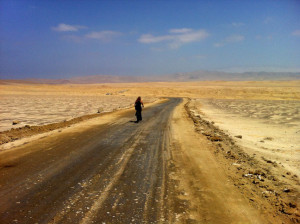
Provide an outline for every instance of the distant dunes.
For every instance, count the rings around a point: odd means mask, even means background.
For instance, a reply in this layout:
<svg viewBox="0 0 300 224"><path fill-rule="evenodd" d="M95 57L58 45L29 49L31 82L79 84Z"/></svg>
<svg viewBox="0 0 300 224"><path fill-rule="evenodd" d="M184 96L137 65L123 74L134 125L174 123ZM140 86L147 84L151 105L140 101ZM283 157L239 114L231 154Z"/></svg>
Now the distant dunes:
<svg viewBox="0 0 300 224"><path fill-rule="evenodd" d="M39 84L85 84L108 83L122 83L145 82L179 82L202 81L218 81L216 80L225 81L252 81L275 80L300 80L300 72L253 72L235 73L207 71L194 71L196 72L179 73L163 75L141 76L126 76L104 75L83 76L79 77L74 77L67 79L34 79L12 80L0 80L0 84L18 83Z"/></svg>

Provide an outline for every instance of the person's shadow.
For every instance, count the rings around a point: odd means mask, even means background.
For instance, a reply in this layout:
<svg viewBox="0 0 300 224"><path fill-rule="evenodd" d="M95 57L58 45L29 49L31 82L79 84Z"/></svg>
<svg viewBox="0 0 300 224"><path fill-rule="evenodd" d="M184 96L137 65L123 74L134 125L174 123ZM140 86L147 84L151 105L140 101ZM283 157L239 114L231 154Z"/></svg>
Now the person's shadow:
<svg viewBox="0 0 300 224"><path fill-rule="evenodd" d="M131 120L129 122L134 123L138 123L140 122Z"/></svg>

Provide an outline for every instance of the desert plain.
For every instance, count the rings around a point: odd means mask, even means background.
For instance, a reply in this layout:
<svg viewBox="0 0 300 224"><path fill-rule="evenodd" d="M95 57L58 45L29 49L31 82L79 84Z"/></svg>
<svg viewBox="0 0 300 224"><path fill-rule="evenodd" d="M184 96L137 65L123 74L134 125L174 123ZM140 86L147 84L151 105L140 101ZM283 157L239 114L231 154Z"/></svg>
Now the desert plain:
<svg viewBox="0 0 300 224"><path fill-rule="evenodd" d="M67 129L73 126L80 127L81 123L101 120L102 114L112 118L114 113L125 110L132 110L134 102L137 96L141 96L146 106L160 104L173 98L183 98L171 115L171 132L173 137L181 146L181 151L176 147L172 146L169 153L173 159L174 166L183 171L173 171L169 173L171 179L178 181L179 195L180 200L190 201L186 212L177 211L174 218L161 218L161 224L166 220L176 223L228 223L259 223L299 223L300 157L300 81L204 81L200 82L164 82L142 83L69 84L54 85L38 84L6 83L2 82L0 86L0 119L1 143L0 150L2 155L7 152L25 143L37 141L34 137L37 133L29 134L23 136L16 134L18 130L55 123L61 124L78 117L100 113L100 117L93 118L72 125L57 127ZM231 210L228 217L219 213L221 219L213 218L219 215L217 211L212 212L198 208L201 202L197 205L197 197L207 202L210 196L203 196L202 190L196 191L197 181L201 182L201 178L206 179L206 187L215 186L214 194L218 196L218 191L229 198L240 197L236 195L231 195L225 191L238 192L249 207L239 213L238 205L223 198ZM220 184L213 181L217 177L222 180L231 182L232 187L223 188ZM208 149L209 158L214 162L205 165L203 148ZM207 204L213 209L223 209L211 201ZM255 218L257 210L263 221ZM243 218L239 220L239 216L244 217L248 216L249 220ZM186 168L189 164L194 169ZM203 218L203 213L207 215L206 219ZM43 130L45 138L47 130ZM218 169L223 170L222 176ZM134 111L131 117L134 121ZM196 172L205 174L192 174ZM18 123L13 125L13 120ZM180 155L188 159L184 160ZM203 183L198 186L204 187Z"/></svg>
<svg viewBox="0 0 300 224"><path fill-rule="evenodd" d="M1 104L0 115L0 131L8 130L12 128L21 127L25 125L42 125L57 122L98 112L109 112L115 110L132 106L137 96L143 96L144 103L153 102L160 97L184 97L194 99L208 99L204 105L213 105L217 108L225 110L235 108L234 113L253 118L268 119L270 123L288 123L291 125L297 125L299 120L299 104L300 98L299 81L267 81L263 82L247 81L236 82L208 81L203 82L188 82L174 83L170 82L148 83L89 84L83 85L78 84L68 85L16 84L3 82L0 89ZM12 126L13 120L19 121L18 125ZM259 114L257 116L253 115L255 113Z"/></svg>

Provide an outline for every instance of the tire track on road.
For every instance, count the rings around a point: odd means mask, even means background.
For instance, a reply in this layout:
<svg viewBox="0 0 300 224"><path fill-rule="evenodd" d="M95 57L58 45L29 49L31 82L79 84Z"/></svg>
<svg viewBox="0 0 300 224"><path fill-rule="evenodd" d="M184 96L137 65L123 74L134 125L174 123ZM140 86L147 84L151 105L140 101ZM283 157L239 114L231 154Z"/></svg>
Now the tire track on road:
<svg viewBox="0 0 300 224"><path fill-rule="evenodd" d="M160 219L163 215L164 206L162 202L166 186L165 176L167 171L164 153L166 149L166 137L168 130L170 115L181 99L171 99L167 102L145 109L144 114L144 120L140 125L129 122L132 116L131 112L124 113L118 120L108 124L97 126L79 133L63 134L55 138L50 136L0 154L1 163L7 158L17 166L0 170L0 194L3 200L0 204L0 223L20 222L31 223L89 223L93 221L97 222L111 220L113 214L125 212L138 218L133 222L140 223L150 223ZM136 195L140 196L140 200L136 202ZM135 196L130 191L136 191ZM103 209L107 214L101 213ZM43 175L38 180L38 175ZM26 152L19 155L18 152ZM148 201L146 206L146 196Z"/></svg>

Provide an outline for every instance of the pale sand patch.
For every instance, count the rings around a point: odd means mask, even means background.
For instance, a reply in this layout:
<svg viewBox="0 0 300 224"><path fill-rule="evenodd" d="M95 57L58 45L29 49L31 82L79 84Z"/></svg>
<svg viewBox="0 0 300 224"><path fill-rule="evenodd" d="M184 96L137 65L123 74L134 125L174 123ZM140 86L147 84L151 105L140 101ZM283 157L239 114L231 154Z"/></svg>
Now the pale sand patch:
<svg viewBox="0 0 300 224"><path fill-rule="evenodd" d="M108 93L113 95L137 97L139 95L143 97L148 96L180 97L203 98L228 99L262 99L285 100L300 100L300 81L203 81L201 82L166 82L144 83L118 83L98 84L76 85L72 84L66 85L44 85L40 84L32 85L18 84L0 85L0 97L6 95L36 95L51 96L55 95L70 96L104 96Z"/></svg>
<svg viewBox="0 0 300 224"><path fill-rule="evenodd" d="M180 196L184 200L190 201L190 205L191 211L186 215L196 223L266 223L265 216L258 211L252 208L245 197L237 191L232 182L225 173L224 168L217 159L214 154L215 147L205 136L197 134L194 130L194 124L187 114L184 105L187 101L185 99L174 111L172 123L173 149L171 150L172 156L179 171L170 177L180 180L179 185L180 190L184 193ZM184 223L184 220L181 220L177 223Z"/></svg>
<svg viewBox="0 0 300 224"><path fill-rule="evenodd" d="M132 107L135 101L136 97L132 96L112 95L99 96L73 95L65 95L61 92L60 95L46 95L42 94L36 95L5 95L1 96L0 107L0 131L4 131L13 128L18 128L27 125L33 126L50 124L60 122L85 115L97 113L99 109L102 112L109 112L120 109L128 108ZM153 97L144 97L143 102L147 103L153 102L159 98ZM21 123L16 125L12 125L13 120L16 120Z"/></svg>
<svg viewBox="0 0 300 224"><path fill-rule="evenodd" d="M77 84L59 85L29 84L16 84L0 85L0 131L21 127L27 125L43 125L70 119L84 115L97 113L99 107L104 111L112 111L119 108L125 108L132 105L137 96L141 96L145 102L152 102L159 97L179 97L225 99L245 99L249 100L254 99L271 100L300 100L300 81L206 81L200 82L167 82L145 83L120 83L98 84L76 85ZM12 122L17 119L20 123L13 126ZM280 114L274 116L281 116Z"/></svg>
<svg viewBox="0 0 300 224"><path fill-rule="evenodd" d="M58 135L62 132L66 133L81 132L94 126L98 126L101 125L120 121L119 117L120 117L122 113L129 111L132 111L133 117L134 120L134 108L130 107L131 108L121 109L120 110L110 113L104 113L102 116L90 119L77 123L74 124L67 127L58 129L40 134L34 135L29 137L25 137L17 140L0 145L0 153L5 150L12 149L16 147L36 140L39 139L52 135L54 136ZM160 103L162 103L166 101L166 99L160 99L150 103L145 103L145 107L150 107Z"/></svg>
<svg viewBox="0 0 300 224"><path fill-rule="evenodd" d="M250 156L254 156L259 159L264 159L275 161L279 164L283 165L287 170L295 174L300 177L300 121L300 101L274 101L270 100L266 101L256 100L203 100L198 99L192 101L199 113L203 112L204 118L210 121L214 121L216 126L224 130L243 147ZM242 139L234 137L241 134Z"/></svg>
<svg viewBox="0 0 300 224"><path fill-rule="evenodd" d="M288 103L280 105L280 108L269 106L264 107L262 103L258 101L254 104L249 103L249 106L242 107L233 103L230 107L231 110L237 108L236 114L244 113L257 116L257 119L264 119L269 109L272 108L273 115L265 119L271 121L266 130L270 130L270 134L266 133L265 128L266 124L258 122L259 130L258 132L255 124L253 128L256 132L248 135L244 133L244 140L254 135L255 139L254 143L269 148L265 150L261 147L259 151L272 155L282 157L299 157L298 152L299 148L294 149L299 143L292 139L296 138L299 139L299 135L295 135L293 132L299 120L297 116L293 116L296 112L291 109L293 107L299 111L295 100L300 100L300 81L205 81L201 82L177 82L137 83L117 83L82 85L44 85L40 84L32 85L18 84L0 85L0 130L6 130L12 128L28 125L39 125L67 120L77 116L91 113L95 114L100 106L105 111L110 111L132 105L137 96L141 95L145 102L151 102L160 97L185 97L207 99L239 99L247 101L256 100L272 100L271 103L275 100L284 100L290 103L289 110L284 110ZM229 109L229 105L228 108L224 107L220 113L212 119L217 119L222 116L223 111ZM259 141L265 137L274 137L272 141L266 140L263 144ZM242 128L237 128L235 133L240 134L248 129ZM273 127L270 125L277 125L274 129L279 128L280 132L272 134ZM18 125L12 126L12 120L19 120L22 122ZM253 123L253 116L249 122L248 130ZM288 146L278 144L279 139ZM241 118L245 124L245 119L239 115L234 115ZM231 126L235 126L237 122L233 121ZM295 145L293 150L289 144ZM229 115L228 121L232 120ZM294 163L299 162L293 159ZM228 118L224 116L224 121Z"/></svg>

